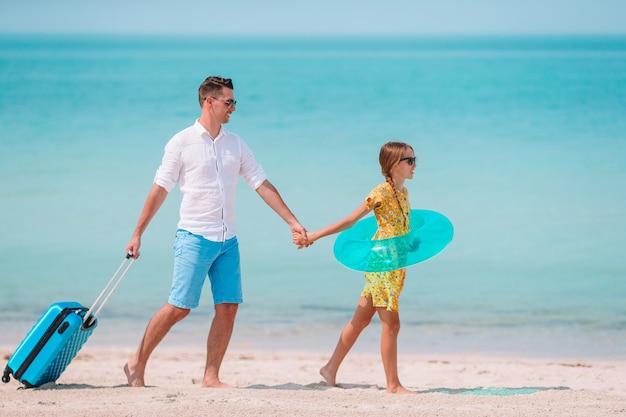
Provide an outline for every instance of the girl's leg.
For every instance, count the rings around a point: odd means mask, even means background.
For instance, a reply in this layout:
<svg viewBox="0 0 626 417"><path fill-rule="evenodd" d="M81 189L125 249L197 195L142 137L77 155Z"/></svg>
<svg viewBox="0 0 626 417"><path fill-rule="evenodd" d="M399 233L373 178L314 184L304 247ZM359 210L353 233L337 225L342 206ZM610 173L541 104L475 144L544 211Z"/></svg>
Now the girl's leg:
<svg viewBox="0 0 626 417"><path fill-rule="evenodd" d="M353 345L364 328L368 326L375 312L371 298L361 297L353 317L349 323L344 328L334 351L331 357L326 365L320 369L320 373L324 378L328 386L336 386L335 380L338 369L343 360Z"/></svg>
<svg viewBox="0 0 626 417"><path fill-rule="evenodd" d="M384 308L377 308L378 314L381 321L382 330L381 341L381 354L386 378L387 392L392 393L411 393L413 392L403 387L399 381L397 363L397 339L400 328L399 313L389 311Z"/></svg>

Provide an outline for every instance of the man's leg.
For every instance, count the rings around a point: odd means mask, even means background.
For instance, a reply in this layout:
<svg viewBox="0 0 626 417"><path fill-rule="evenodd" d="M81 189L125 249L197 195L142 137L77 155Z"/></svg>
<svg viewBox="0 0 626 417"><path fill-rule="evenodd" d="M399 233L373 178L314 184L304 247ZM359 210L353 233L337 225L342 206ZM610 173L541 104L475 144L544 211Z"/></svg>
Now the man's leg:
<svg viewBox="0 0 626 417"><path fill-rule="evenodd" d="M206 387L217 388L231 388L233 387L223 383L219 380L219 370L230 340L233 330L236 314L238 310L238 304L229 303L215 304L215 314L207 340L207 357L204 377L202 386Z"/></svg>
<svg viewBox="0 0 626 417"><path fill-rule="evenodd" d="M174 325L188 315L190 310L176 307L168 303L163 306L153 317L148 325L138 348L135 354L127 363L124 368L128 381L128 385L132 387L141 387L145 386L144 375L147 362L152 352Z"/></svg>

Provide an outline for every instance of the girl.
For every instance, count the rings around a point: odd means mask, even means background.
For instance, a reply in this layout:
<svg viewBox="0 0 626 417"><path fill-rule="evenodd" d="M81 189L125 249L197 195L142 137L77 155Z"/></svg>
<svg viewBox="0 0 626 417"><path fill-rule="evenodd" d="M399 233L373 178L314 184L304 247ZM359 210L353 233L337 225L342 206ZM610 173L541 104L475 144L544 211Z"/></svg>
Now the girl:
<svg viewBox="0 0 626 417"><path fill-rule="evenodd" d="M406 272L405 268L386 272L365 272L366 283L352 320L345 326L332 356L327 363L320 371L328 386L335 386L338 368L364 328L368 326L374 314L378 313L382 325L381 346L381 353L386 379L386 390L390 393L412 393L399 382L397 367L397 338L400 327L398 308L398 299L404 284ZM309 246L315 241L323 237L340 232L351 227L373 209L379 227L373 239L384 239L408 233L410 229L410 207L407 190L404 186L404 181L413 178L416 159L413 149L410 145L400 142L388 142L381 147L379 158L382 173L386 181L372 190L364 202L351 214L345 218L324 228L308 234L308 240L299 235L294 235L294 242L301 247Z"/></svg>

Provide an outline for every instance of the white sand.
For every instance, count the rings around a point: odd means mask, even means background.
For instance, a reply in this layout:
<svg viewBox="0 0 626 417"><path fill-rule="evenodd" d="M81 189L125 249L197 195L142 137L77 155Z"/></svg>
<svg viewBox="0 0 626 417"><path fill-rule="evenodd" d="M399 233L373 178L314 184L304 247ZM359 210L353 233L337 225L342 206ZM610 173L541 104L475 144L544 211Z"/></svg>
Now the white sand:
<svg viewBox="0 0 626 417"><path fill-rule="evenodd" d="M158 347L148 365L145 388L127 388L122 366L133 351L129 348L93 346L86 344L56 383L47 384L37 389L20 390L18 381L0 385L0 416L266 416L493 416L599 416L626 415L626 360L577 360L507 358L467 355L399 355L400 379L406 387L416 391L416 395L388 395L384 389L384 375L379 355L350 352L338 375L339 387L327 388L318 373L329 353L229 349L222 367L221 380L239 388L226 390L202 388L199 383L203 372L205 353L200 347ZM12 348L4 347L0 349L5 365Z"/></svg>

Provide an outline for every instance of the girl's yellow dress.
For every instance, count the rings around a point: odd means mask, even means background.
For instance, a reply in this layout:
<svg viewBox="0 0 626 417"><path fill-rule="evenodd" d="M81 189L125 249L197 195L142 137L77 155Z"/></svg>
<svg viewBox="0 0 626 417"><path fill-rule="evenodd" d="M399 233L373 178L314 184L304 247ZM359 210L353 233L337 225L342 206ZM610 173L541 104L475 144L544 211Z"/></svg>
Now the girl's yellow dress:
<svg viewBox="0 0 626 417"><path fill-rule="evenodd" d="M390 183L386 182L379 185L371 191L366 200L367 208L373 209L378 225L378 229L373 239L384 239L406 234L410 229L410 205L407 191L403 192L395 192ZM406 268L382 272L365 272L366 283L361 295L372 299L374 307L383 307L392 312L399 312L398 299L403 288L406 274Z"/></svg>

